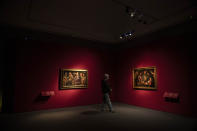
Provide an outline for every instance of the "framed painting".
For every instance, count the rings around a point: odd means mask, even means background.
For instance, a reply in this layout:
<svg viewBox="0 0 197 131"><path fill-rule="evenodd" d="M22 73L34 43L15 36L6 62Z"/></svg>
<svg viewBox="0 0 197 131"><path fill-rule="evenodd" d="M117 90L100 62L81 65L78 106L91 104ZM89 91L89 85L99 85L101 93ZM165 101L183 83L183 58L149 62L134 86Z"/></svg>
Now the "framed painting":
<svg viewBox="0 0 197 131"><path fill-rule="evenodd" d="M72 89L83 88L87 88L88 86L88 72L87 70L75 69L60 69L60 89Z"/></svg>
<svg viewBox="0 0 197 131"><path fill-rule="evenodd" d="M133 88L138 89L156 90L157 88L157 78L156 67L143 67L141 68L134 68L133 71Z"/></svg>

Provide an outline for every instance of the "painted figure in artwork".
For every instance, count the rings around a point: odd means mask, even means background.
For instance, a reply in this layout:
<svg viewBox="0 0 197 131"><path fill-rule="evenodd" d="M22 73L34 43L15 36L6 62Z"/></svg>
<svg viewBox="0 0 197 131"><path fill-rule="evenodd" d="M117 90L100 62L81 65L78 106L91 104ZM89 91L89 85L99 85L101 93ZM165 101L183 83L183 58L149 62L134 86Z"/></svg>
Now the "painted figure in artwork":
<svg viewBox="0 0 197 131"><path fill-rule="evenodd" d="M74 85L78 85L82 82L80 82L80 77L78 72L76 72L74 78Z"/></svg>
<svg viewBox="0 0 197 131"><path fill-rule="evenodd" d="M63 81L63 85L66 86L67 84L67 73L65 71Z"/></svg>
<svg viewBox="0 0 197 131"><path fill-rule="evenodd" d="M70 71L67 79L67 85L73 85L74 83L73 76L71 72Z"/></svg>

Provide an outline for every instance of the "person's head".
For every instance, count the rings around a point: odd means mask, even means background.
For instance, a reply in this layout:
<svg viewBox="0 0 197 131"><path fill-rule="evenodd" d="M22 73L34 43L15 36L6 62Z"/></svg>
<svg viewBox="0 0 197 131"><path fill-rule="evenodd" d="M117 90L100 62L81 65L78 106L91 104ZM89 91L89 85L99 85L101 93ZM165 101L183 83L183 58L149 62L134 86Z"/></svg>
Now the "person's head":
<svg viewBox="0 0 197 131"><path fill-rule="evenodd" d="M107 80L109 79L109 74L104 74L104 79Z"/></svg>
<svg viewBox="0 0 197 131"><path fill-rule="evenodd" d="M81 72L80 74L81 78L83 75Z"/></svg>
<svg viewBox="0 0 197 131"><path fill-rule="evenodd" d="M72 74L73 73L69 72L69 76L72 76Z"/></svg>

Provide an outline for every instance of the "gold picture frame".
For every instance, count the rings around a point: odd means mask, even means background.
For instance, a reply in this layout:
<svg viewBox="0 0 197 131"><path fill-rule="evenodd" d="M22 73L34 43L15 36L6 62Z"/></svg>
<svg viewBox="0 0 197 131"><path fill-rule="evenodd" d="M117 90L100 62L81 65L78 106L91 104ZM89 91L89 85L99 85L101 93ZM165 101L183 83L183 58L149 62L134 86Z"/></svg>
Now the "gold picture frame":
<svg viewBox="0 0 197 131"><path fill-rule="evenodd" d="M156 90L157 88L157 74L156 67L142 67L140 68L134 68L133 71L133 88L136 89L141 89L152 90Z"/></svg>
<svg viewBox="0 0 197 131"><path fill-rule="evenodd" d="M77 89L88 88L88 70L74 69L60 69L60 85L59 89L61 90L66 89Z"/></svg>

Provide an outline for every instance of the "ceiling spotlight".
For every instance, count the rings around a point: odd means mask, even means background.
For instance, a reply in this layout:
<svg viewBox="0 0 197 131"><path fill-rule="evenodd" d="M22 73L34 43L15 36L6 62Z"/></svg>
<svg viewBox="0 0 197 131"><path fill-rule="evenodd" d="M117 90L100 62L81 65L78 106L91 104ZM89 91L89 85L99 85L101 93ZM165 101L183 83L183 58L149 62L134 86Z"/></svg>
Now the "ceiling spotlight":
<svg viewBox="0 0 197 131"><path fill-rule="evenodd" d="M135 12L131 12L130 15L132 18L135 16Z"/></svg>
<svg viewBox="0 0 197 131"><path fill-rule="evenodd" d="M120 39L125 39L123 40L128 39L129 39L133 37L134 31L131 31L124 33L120 35Z"/></svg>
<svg viewBox="0 0 197 131"><path fill-rule="evenodd" d="M130 12L130 17L133 18L134 18L136 14L136 10Z"/></svg>
<svg viewBox="0 0 197 131"><path fill-rule="evenodd" d="M148 21L144 20L144 15L145 14L141 13L142 12L136 9L134 9L128 6L126 6L125 9L126 9L126 13L133 19L135 18L137 22L138 21L140 23L147 24L147 22Z"/></svg>

